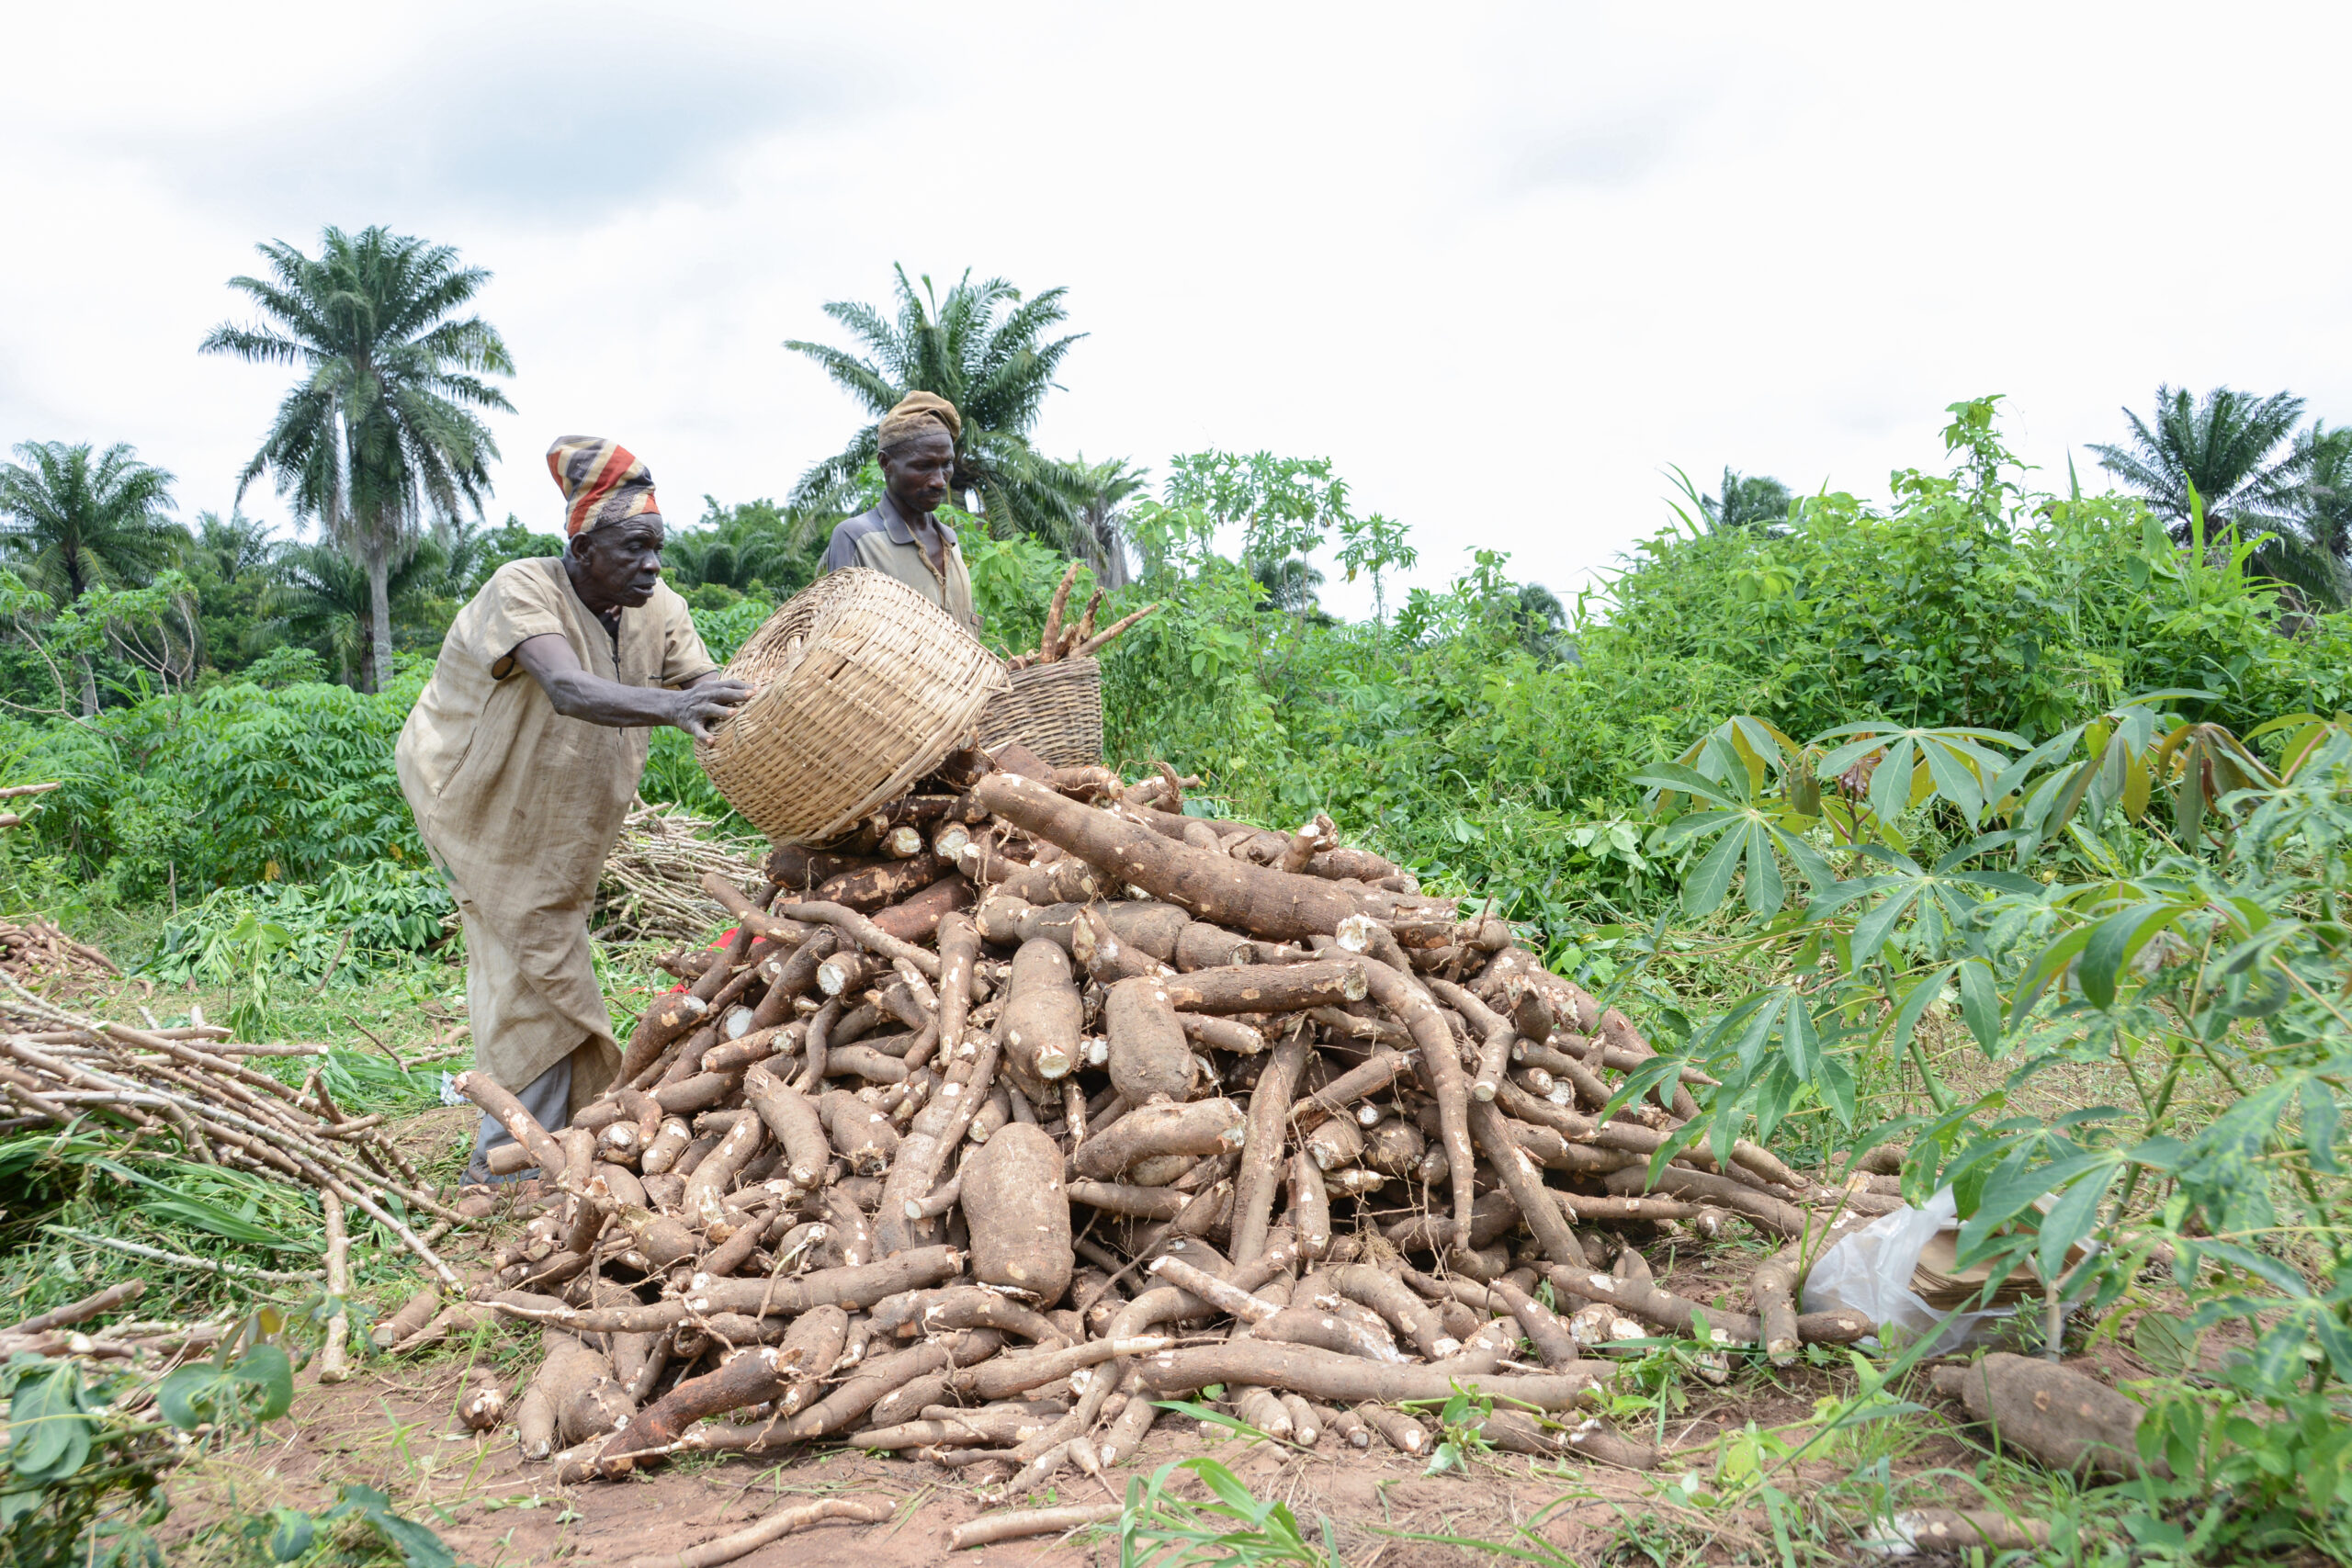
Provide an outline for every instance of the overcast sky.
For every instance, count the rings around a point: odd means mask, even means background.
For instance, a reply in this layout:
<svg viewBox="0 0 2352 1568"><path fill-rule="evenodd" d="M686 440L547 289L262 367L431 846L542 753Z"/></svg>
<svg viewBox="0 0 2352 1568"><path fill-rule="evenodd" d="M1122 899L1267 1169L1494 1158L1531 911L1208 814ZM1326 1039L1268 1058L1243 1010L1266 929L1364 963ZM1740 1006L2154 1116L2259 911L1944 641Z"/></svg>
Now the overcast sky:
<svg viewBox="0 0 2352 1568"><path fill-rule="evenodd" d="M1877 494L1893 467L1939 464L1944 404L2003 391L2010 435L2055 486L2164 381L2303 393L2317 414L2352 421L2341 73L2352 17L2342 6L116 6L86 3L11 12L11 96L0 152L16 220L0 262L0 440L128 441L177 475L181 515L227 505L288 376L194 353L210 325L243 315L224 280L258 267L254 243L377 223L450 243L497 276L480 301L517 360L492 511L552 531L560 511L539 455L560 433L611 434L649 462L673 518L720 500L776 496L852 432L856 409L781 340L832 335L824 300L886 300L893 261L944 282L967 268L1033 289L1066 284L1076 348L1036 434L1046 450L1151 464L1207 445L1334 458L1360 505L1411 523L1432 583L1487 544L1566 596L1666 522L1670 463L1711 487L1724 467ZM246 509L282 519L283 505L257 486Z"/></svg>

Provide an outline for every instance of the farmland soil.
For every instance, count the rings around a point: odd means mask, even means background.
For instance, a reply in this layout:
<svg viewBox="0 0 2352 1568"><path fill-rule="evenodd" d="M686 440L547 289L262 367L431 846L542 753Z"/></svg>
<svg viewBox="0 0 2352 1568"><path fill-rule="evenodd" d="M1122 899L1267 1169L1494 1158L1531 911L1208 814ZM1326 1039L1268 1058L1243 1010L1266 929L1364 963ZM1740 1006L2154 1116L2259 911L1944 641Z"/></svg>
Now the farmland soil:
<svg viewBox="0 0 2352 1568"><path fill-rule="evenodd" d="M990 1509L975 1495L975 1472L836 1449L806 1451L782 1460L690 1460L616 1482L557 1487L548 1466L521 1461L510 1425L485 1435L466 1431L455 1415L463 1393L493 1376L511 1393L526 1375L532 1337L492 1328L469 1346L416 1360L372 1360L348 1382L328 1386L302 1374L293 1416L256 1440L193 1464L174 1479L175 1507L166 1536L175 1562L205 1565L221 1526L277 1506L322 1510L345 1483L372 1485L440 1533L460 1561L484 1568L554 1562L614 1564L681 1551L786 1506L832 1495L894 1499L901 1512L887 1525L827 1524L781 1540L739 1560L749 1568L908 1568L949 1561L953 1528ZM1491 1552L1407 1536L1450 1536L1508 1543L1523 1525L1577 1562L1604 1561L1632 1519L1678 1520L1695 1561L1731 1562L1769 1543L1764 1520L1690 1513L1655 1495L1668 1477L1496 1453L1474 1458L1467 1471L1427 1475L1426 1462L1375 1446L1359 1452L1329 1437L1313 1450L1203 1438L1193 1420L1164 1415L1140 1455L1111 1475L1117 1489L1170 1461L1204 1454L1232 1469L1259 1498L1285 1501L1310 1534L1329 1517L1346 1561L1401 1568L1492 1562ZM1821 1397L1843 1391L1826 1373L1803 1366L1721 1391L1690 1383L1690 1405L1647 1437L1708 1468L1707 1445L1723 1433L1803 1422ZM1736 1300L1742 1262L1718 1247L1682 1260L1657 1254L1660 1282L1703 1303ZM1116 1562L1116 1540L1101 1532L1075 1542L1045 1536L970 1553L972 1562ZM1972 1463L1974 1456L1941 1423L1897 1463L1901 1473ZM1024 1506L1110 1501L1102 1486L1068 1473ZM1804 1462L1785 1478L1793 1492L1843 1477L1845 1463ZM435 1111L428 1139L447 1137L458 1117ZM1174 1490L1196 1501L1206 1494L1188 1476Z"/></svg>

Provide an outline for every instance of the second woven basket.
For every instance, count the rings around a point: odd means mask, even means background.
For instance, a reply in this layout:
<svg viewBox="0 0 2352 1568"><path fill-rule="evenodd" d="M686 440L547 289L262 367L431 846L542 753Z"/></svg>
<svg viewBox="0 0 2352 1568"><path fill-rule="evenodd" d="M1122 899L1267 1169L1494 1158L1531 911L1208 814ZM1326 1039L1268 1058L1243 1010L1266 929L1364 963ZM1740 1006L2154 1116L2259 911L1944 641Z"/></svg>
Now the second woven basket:
<svg viewBox="0 0 2352 1568"><path fill-rule="evenodd" d="M784 605L739 651L725 671L758 690L695 753L715 786L735 809L776 843L824 843L933 770L970 733L989 698L1009 689L1002 663L923 595L881 572L854 569L826 575Z"/></svg>
<svg viewBox="0 0 2352 1568"><path fill-rule="evenodd" d="M1015 739L1046 761L1057 767L1091 765L1102 761L1103 729L1100 665L1094 658L1072 658L1047 664L1028 666L1011 672L1011 689L989 699L979 721L980 746L990 749Z"/></svg>

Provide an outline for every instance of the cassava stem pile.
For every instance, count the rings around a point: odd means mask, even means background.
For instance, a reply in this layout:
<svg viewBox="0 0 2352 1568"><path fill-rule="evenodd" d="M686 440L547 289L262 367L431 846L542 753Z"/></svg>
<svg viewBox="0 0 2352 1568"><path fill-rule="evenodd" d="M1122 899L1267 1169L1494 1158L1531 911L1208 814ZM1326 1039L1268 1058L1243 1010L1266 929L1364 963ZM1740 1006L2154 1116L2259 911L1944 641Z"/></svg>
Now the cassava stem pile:
<svg viewBox="0 0 2352 1568"><path fill-rule="evenodd" d="M539 1174L560 1197L502 1251L471 1303L415 1304L393 1338L481 1305L537 1326L546 1359L511 1403L526 1453L556 1461L560 1480L618 1476L681 1452L771 1452L825 1439L966 1465L994 1465L1013 1494L1133 1456L1160 1400L1222 1383L1237 1411L1294 1441L1427 1433L1391 1406L1476 1384L1511 1412L1517 1448L1634 1465L1657 1457L1580 1411L1614 1375L1610 1342L1711 1325L1711 1354L1855 1340L1871 1326L1849 1315L1794 1316L1801 1269L1776 1258L1755 1277L1756 1318L1725 1302L1690 1303L1651 1281L1631 1246L1705 1213L1775 1237L1819 1235L1855 1194L1814 1185L1747 1145L1722 1168L1702 1148L1647 1174L1650 1158L1693 1108L1679 1085L1602 1120L1614 1078L1652 1055L1627 1020L1544 968L1501 920L1468 918L1379 856L1345 847L1319 815L1288 834L1179 813L1187 784L1170 768L1132 785L1103 767L1052 769L1017 746L963 753L835 846L776 849L760 892L705 878L740 934L638 1024L618 1085L552 1134L479 1074L458 1086L515 1134L492 1167Z"/></svg>
<svg viewBox="0 0 2352 1568"><path fill-rule="evenodd" d="M239 1060L249 1048L222 1043L225 1031L202 1026L157 1032L83 1017L45 1002L0 971L6 1011L32 1025L0 1036L0 1128L39 1125L93 1127L131 1141L159 1134L176 1141L191 1159L307 1184L340 1202L345 1216L363 1214L386 1229L443 1285L458 1288L462 1281L431 1246L462 1220L386 1134L381 1115L353 1117L343 1111L315 1071L297 1089ZM237 1266L179 1258L114 1238L92 1238L98 1245L163 1261L232 1273Z"/></svg>

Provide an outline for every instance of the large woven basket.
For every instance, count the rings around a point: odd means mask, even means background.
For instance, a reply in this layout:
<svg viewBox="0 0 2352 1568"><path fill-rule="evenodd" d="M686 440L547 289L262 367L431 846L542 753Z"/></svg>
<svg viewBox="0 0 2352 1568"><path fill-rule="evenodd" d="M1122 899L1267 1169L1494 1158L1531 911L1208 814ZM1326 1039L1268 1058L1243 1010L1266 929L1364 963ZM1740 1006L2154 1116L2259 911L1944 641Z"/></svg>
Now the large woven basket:
<svg viewBox="0 0 2352 1568"><path fill-rule="evenodd" d="M1012 671L1011 690L990 699L980 718L980 745L990 748L1016 739L1045 761L1057 767L1099 764L1102 755L1102 712L1100 665L1093 658L1076 658Z"/></svg>
<svg viewBox="0 0 2352 1568"><path fill-rule="evenodd" d="M1004 666L941 609L886 573L854 569L826 575L784 605L741 649L725 672L759 689L695 753L714 784L735 808L776 843L823 843L842 834L861 817L904 792L970 735L984 705L1008 685Z"/></svg>

